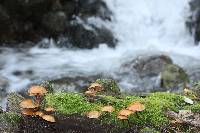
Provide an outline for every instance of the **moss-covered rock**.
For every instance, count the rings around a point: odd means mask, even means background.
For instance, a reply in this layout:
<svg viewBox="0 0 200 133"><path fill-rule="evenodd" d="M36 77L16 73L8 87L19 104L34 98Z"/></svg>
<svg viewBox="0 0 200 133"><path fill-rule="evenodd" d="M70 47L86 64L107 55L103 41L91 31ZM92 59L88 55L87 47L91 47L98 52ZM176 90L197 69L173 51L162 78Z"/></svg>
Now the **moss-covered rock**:
<svg viewBox="0 0 200 133"><path fill-rule="evenodd" d="M21 119L21 116L15 113L7 112L8 113L4 113L0 114L0 128L1 126L0 131L2 133L15 133L18 129L18 123Z"/></svg>
<svg viewBox="0 0 200 133"><path fill-rule="evenodd" d="M184 85L182 84L185 83L189 81L189 78L185 71L180 67L174 64L171 64L167 65L165 69L162 71L161 76L161 87L166 88L174 88L180 85L180 84Z"/></svg>
<svg viewBox="0 0 200 133"><path fill-rule="evenodd" d="M19 106L20 102L25 99L24 98L24 97L19 94L15 93L10 93L7 98L7 104L6 111L11 112L20 113L21 111L20 107Z"/></svg>
<svg viewBox="0 0 200 133"><path fill-rule="evenodd" d="M198 108L200 103L196 101L194 105L188 105L188 104L184 102L184 97L180 95L171 93L154 93L150 94L144 98L139 97L135 96L122 96L121 98L117 98L112 96L102 96L102 98L100 101L92 102L93 103L88 102L86 98L82 95L78 94L60 93L56 93L54 94L47 94L45 98L48 106L54 106L59 113L68 114L76 114L76 113L84 115L89 111L93 110L97 110L100 111L101 107L105 106L106 105L112 105L115 109L116 110L112 113L102 113L100 118L102 122L103 123L116 125L120 127L128 127L131 125L129 124L134 124L142 126L149 126L155 128L160 128L160 126L168 125L169 124L169 120L167 116L165 115L165 111L168 109L172 110L176 112L179 110L187 108L196 109ZM134 115L130 115L129 120L130 121L122 121L117 119L117 113L122 109L127 107L130 103L135 102L133 101L138 101L142 103L146 106L146 109L142 112L138 112Z"/></svg>
<svg viewBox="0 0 200 133"><path fill-rule="evenodd" d="M112 96L120 95L120 90L119 86L115 80L109 79L98 79L94 82L101 84L103 86L104 90L101 92L100 93L100 94L109 95L114 95Z"/></svg>

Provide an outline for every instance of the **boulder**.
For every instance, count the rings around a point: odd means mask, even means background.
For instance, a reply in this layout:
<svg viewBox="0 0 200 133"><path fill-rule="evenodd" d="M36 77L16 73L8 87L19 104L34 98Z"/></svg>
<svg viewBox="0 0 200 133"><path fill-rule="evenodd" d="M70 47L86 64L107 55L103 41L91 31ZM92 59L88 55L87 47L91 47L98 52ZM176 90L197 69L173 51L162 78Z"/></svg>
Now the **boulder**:
<svg viewBox="0 0 200 133"><path fill-rule="evenodd" d="M100 46L98 45L101 44L106 44L110 47L114 47L116 44L116 40L113 36L112 32L111 32L107 29L105 27L99 28L95 27L91 27L91 29L87 29L87 28L80 24L73 24L75 25L71 25L66 28L67 29L66 32L69 42L74 46L80 48L87 48L89 49Z"/></svg>
<svg viewBox="0 0 200 133"><path fill-rule="evenodd" d="M48 12L48 13L44 15L42 22L42 23L46 29L50 33L53 35L55 34L62 33L64 30L66 26L66 16L64 12L60 11L55 11L57 12Z"/></svg>
<svg viewBox="0 0 200 133"><path fill-rule="evenodd" d="M200 3L200 0L191 0L190 3L190 9L192 13L191 14L186 22L186 26L187 26L191 34L194 35L194 38L197 44L198 44L198 43L200 40L200 5L199 7Z"/></svg>
<svg viewBox="0 0 200 133"><path fill-rule="evenodd" d="M159 73L163 71L167 64L171 64L173 63L171 59L168 56L164 55L155 55L151 56L140 56L135 59L134 59L129 62L124 64L122 67L121 71L131 71L133 70L137 72L141 78L149 76L150 77L156 76L160 74Z"/></svg>
<svg viewBox="0 0 200 133"><path fill-rule="evenodd" d="M66 37L70 40L62 45L66 48L66 43L70 42L73 47L84 48L90 48L97 47L101 43L105 43L112 47L116 46L115 45L115 40L112 33L104 27L92 27L93 30L89 30L82 25L74 25L72 21L76 21L76 18L79 18L84 21L88 25L87 18L92 17L98 17L105 20L105 19L110 20L111 12L108 8L106 4L103 0L83 0L85 1L77 0L15 0L4 0L0 2L0 46L2 45L12 47L31 47L42 40L44 38L52 38L59 42L60 35ZM29 46L20 45L25 43ZM34 42L32 43L26 43L28 42Z"/></svg>
<svg viewBox="0 0 200 133"><path fill-rule="evenodd" d="M122 65L119 75L126 81L125 84L129 85L129 89L130 93L133 92L147 92L168 91L176 91L184 86L180 86L182 85L186 82L188 82L189 78L185 71L179 66L174 64L173 63L169 56L163 55L153 55L151 56L141 56L126 63ZM123 81L120 82L122 82L124 85Z"/></svg>
<svg viewBox="0 0 200 133"><path fill-rule="evenodd" d="M161 73L161 87L167 88L171 88L172 89L177 87L181 85L183 88L184 83L185 83L189 82L189 78L185 71L179 66L174 64L171 64L167 65L163 71Z"/></svg>

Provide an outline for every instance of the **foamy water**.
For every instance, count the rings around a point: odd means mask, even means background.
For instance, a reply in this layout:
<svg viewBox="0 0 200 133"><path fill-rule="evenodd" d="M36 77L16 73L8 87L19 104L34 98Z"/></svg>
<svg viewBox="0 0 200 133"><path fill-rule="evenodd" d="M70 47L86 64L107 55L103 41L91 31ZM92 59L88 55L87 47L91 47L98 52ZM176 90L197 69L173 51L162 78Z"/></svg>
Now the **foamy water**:
<svg viewBox="0 0 200 133"><path fill-rule="evenodd" d="M94 75L98 73L102 73L115 76L115 73L119 71L121 64L132 58L142 55L161 54L161 53L169 55L175 63L180 65L185 68L198 66L200 57L200 47L194 45L193 38L189 33L185 26L185 22L190 13L188 4L190 0L105 0L109 7L113 12L113 18L112 22L104 22L98 18L89 18L88 22L99 26L104 25L113 31L114 35L119 41L117 47L114 49L109 48L103 43L99 48L95 48L91 50L75 50L55 47L53 40L44 40L48 43L51 43L52 47L45 49L34 47L26 51L18 51L14 49L3 48L0 58L4 69L0 70L0 74L9 79L10 82L9 91L16 91L21 89L32 82L46 79L54 77L84 75ZM27 72L25 71L33 70L33 75L18 76L12 75L15 70ZM133 84L125 81L128 78L124 78L121 83L124 89L128 89L128 86L134 86Z"/></svg>

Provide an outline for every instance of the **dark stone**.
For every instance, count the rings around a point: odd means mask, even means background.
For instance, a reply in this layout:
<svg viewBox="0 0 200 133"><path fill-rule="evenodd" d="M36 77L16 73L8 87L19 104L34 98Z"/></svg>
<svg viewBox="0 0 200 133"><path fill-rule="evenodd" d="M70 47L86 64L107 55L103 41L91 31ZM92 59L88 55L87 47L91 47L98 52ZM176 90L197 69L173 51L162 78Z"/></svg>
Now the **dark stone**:
<svg viewBox="0 0 200 133"><path fill-rule="evenodd" d="M128 71L131 70L135 70L139 73L140 77L152 76L156 76L160 74L159 73L163 71L167 64L171 64L173 63L171 59L167 56L163 55L154 55L152 56L139 56L138 58L134 59L128 63L124 64L122 67L122 69L125 69L121 71L128 70Z"/></svg>
<svg viewBox="0 0 200 133"><path fill-rule="evenodd" d="M190 9L192 13L189 17L187 21L186 20L186 25L188 28L191 34L194 35L195 43L196 41L197 45L200 40L200 0L192 0L190 3Z"/></svg>
<svg viewBox="0 0 200 133"><path fill-rule="evenodd" d="M71 43L74 47L83 48L90 48L97 47L101 43L105 43L112 47L115 46L113 36L111 32L107 29L103 27L99 28L92 26L92 31L86 29L82 26L77 25L73 25L71 22L76 20L77 17L79 17L85 21L86 21L88 17L93 17L91 16L99 17L105 20L105 19L110 20L111 12L108 8L105 2L101 0L65 0L1 0L0 3L0 46L17 47L31 47L42 40L44 38L52 38L59 41L59 37L64 35L66 33ZM67 45L63 43L64 47ZM28 46L24 45L25 42ZM26 43L28 42L34 42L32 43Z"/></svg>
<svg viewBox="0 0 200 133"><path fill-rule="evenodd" d="M60 11L55 11L57 12L50 12L44 15L44 17L42 21L42 23L48 32L49 31L52 35L62 33L64 30L66 26L66 16L64 12Z"/></svg>
<svg viewBox="0 0 200 133"><path fill-rule="evenodd" d="M67 28L66 33L70 43L74 45L73 46L80 48L92 48L100 46L98 45L104 43L108 44L109 47L114 47L116 45L116 41L113 36L113 35L109 30L104 27L100 28L100 29L96 27L91 27L91 29L86 29L83 25L79 24L74 24L76 25L71 25L68 27Z"/></svg>

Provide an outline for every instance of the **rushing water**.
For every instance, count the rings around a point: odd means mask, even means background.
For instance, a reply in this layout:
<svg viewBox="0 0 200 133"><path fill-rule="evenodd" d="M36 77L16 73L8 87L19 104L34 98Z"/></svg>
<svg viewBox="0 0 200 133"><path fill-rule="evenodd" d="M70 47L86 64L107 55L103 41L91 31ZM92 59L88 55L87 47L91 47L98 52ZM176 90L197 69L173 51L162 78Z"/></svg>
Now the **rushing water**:
<svg viewBox="0 0 200 133"><path fill-rule="evenodd" d="M3 66L3 70L0 70L0 74L9 79L10 81L9 91L15 91L21 89L31 82L50 78L54 78L63 76L90 75L94 75L97 73L102 73L110 75L114 75L119 70L122 63L131 58L144 54L154 54L163 53L168 55L172 58L174 62L186 68L189 67L194 67L200 65L198 64L200 57L200 47L193 44L193 39L185 26L185 22L190 13L188 4L190 0L105 0L109 7L113 12L113 22L103 22L97 18L88 18L89 22L100 26L105 25L112 30L115 36L119 41L116 49L108 48L104 43L98 48L90 50L75 50L55 47L53 41L45 39L43 43L51 43L52 47L45 49L34 47L28 50L19 50L7 48L2 48L2 53L0 53L0 62ZM16 76L12 73L16 71L20 71L24 72L23 76ZM122 84L127 82L122 80ZM33 73L29 71L33 69Z"/></svg>

